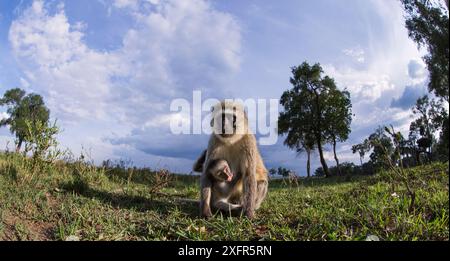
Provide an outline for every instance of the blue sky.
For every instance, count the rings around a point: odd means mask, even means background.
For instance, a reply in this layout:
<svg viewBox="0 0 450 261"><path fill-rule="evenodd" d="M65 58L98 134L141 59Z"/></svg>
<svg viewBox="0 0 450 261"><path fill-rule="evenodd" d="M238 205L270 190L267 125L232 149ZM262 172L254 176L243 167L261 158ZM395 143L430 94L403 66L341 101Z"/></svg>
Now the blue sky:
<svg viewBox="0 0 450 261"><path fill-rule="evenodd" d="M335 78L340 88L350 90L355 115L349 140L339 145L338 153L342 161L360 162L357 156L351 153L351 145L360 142L380 124L392 124L406 133L411 118L409 109L418 97L426 93L427 72L420 58L424 55L408 37L400 3L393 0L300 1L236 0L222 1L94 0L64 1L60 0L26 0L22 1L0 1L0 93L15 86L43 95L55 119L64 131L59 136L62 145L77 154L84 148L89 151L96 163L106 159L131 159L136 165L157 168L165 167L178 172L188 172L195 158L207 144L207 135L176 136L169 132L170 102L177 98L192 99L192 90L202 90L205 97L226 98L279 98L289 87L290 68L303 62L321 63L326 73ZM305 174L305 158L286 148L281 137L276 145L259 147L268 167L284 166L295 170L301 175ZM8 141L12 144L13 138L5 127L0 132L0 147L5 148ZM330 165L335 164L329 147L326 156ZM313 163L314 168L320 164L316 154Z"/></svg>

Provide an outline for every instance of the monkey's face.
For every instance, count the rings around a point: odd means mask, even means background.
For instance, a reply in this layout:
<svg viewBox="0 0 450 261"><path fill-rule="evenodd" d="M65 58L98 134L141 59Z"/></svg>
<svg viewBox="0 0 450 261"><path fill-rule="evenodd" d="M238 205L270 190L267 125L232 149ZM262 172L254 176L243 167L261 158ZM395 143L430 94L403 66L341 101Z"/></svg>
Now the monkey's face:
<svg viewBox="0 0 450 261"><path fill-rule="evenodd" d="M228 164L224 164L226 165L221 169L214 173L213 174L214 178L219 181L222 182L226 181L227 182L231 182L234 175L230 168L229 168Z"/></svg>
<svg viewBox="0 0 450 261"><path fill-rule="evenodd" d="M244 111L243 107L239 104L231 102L221 102L212 108L212 116L211 125L213 129L213 133L220 139L232 143L240 139L243 135L247 133L247 118Z"/></svg>

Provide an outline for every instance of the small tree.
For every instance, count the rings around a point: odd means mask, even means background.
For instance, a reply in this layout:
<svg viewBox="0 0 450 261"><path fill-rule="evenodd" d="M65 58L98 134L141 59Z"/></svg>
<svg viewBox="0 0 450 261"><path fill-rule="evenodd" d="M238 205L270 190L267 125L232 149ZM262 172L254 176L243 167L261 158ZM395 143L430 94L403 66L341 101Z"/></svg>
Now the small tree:
<svg viewBox="0 0 450 261"><path fill-rule="evenodd" d="M347 90L341 91L336 88L331 88L327 96L326 104L324 113L325 117L326 127L325 134L327 138L331 143L333 148L333 152L336 163L337 170L339 175L341 174L339 161L337 156L336 149L337 142L343 142L347 140L351 131L352 112L351 108L352 106L350 98L350 94Z"/></svg>
<svg viewBox="0 0 450 261"><path fill-rule="evenodd" d="M60 131L56 124L56 121L52 124L49 123L36 122L34 128L30 121L26 121L28 129L25 139L27 141L25 145L25 153L32 152L34 162L41 161L52 162L56 160L65 153L63 151L58 150L58 142L56 136Z"/></svg>
<svg viewBox="0 0 450 261"><path fill-rule="evenodd" d="M273 168L270 168L269 170L269 174L272 176L276 175L277 173L277 169Z"/></svg>
<svg viewBox="0 0 450 261"><path fill-rule="evenodd" d="M5 92L4 96L0 100L0 106L7 106L7 113L10 117L0 120L0 127L9 126L10 132L16 135L16 152L20 151L23 142L27 141L29 130L31 128L33 133L37 133L38 122L45 125L48 125L49 117L49 111L40 95L32 93L26 95L26 91L16 88Z"/></svg>
<svg viewBox="0 0 450 261"><path fill-rule="evenodd" d="M391 158L394 152L394 146L390 137L386 133L385 128L380 126L376 131L369 136L368 140L372 149L372 153L370 155L370 160L374 167L376 172L382 169L386 169L389 167L386 163L386 158Z"/></svg>
<svg viewBox="0 0 450 261"><path fill-rule="evenodd" d="M387 144L381 140L375 139L371 140L374 148L378 148L384 152L383 154L385 162L386 168L390 170L390 172L387 172L390 179L391 179L392 191L394 191L395 187L395 179L399 179L406 187L407 193L410 198L410 202L408 210L411 213L414 209L415 205L416 193L410 183L414 182L413 181L410 171L405 170L402 159L401 154L401 143L404 138L400 132L396 132L391 124L390 128L386 126L384 127L383 140L385 136L391 139L391 144L394 144L394 148L393 150L384 146ZM386 132L389 136L385 135Z"/></svg>
<svg viewBox="0 0 450 261"><path fill-rule="evenodd" d="M282 176L283 177L288 177L290 172L289 169L282 167L278 167L278 175Z"/></svg>
<svg viewBox="0 0 450 261"><path fill-rule="evenodd" d="M352 152L355 153L359 152L361 167L363 166L363 160L364 158L366 153L368 153L371 149L370 142L367 140L369 139L365 139L363 143L357 144L352 146Z"/></svg>

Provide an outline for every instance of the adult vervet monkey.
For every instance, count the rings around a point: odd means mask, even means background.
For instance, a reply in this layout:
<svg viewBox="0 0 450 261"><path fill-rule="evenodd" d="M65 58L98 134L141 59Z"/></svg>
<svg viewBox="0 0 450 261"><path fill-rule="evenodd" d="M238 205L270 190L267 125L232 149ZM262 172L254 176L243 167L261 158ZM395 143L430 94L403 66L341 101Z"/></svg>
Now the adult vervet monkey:
<svg viewBox="0 0 450 261"><path fill-rule="evenodd" d="M254 217L255 210L259 208L267 193L268 183L267 169L265 167L257 147L255 136L251 133L249 129L247 116L242 105L238 103L227 101L223 101L212 108L212 116L211 125L213 129L206 152L199 158L194 166L194 170L203 170L200 181L201 189L200 209L202 217L212 217L211 206L219 210L241 210L249 218ZM234 175L230 181L221 181L211 178L210 172L211 168L216 167L217 160L223 160Z"/></svg>

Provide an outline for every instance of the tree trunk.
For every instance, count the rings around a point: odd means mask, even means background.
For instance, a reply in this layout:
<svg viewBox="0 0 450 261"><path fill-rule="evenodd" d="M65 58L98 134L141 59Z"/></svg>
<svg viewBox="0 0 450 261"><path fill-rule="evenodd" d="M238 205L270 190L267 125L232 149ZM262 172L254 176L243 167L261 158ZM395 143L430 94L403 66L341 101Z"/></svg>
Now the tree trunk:
<svg viewBox="0 0 450 261"><path fill-rule="evenodd" d="M420 150L419 152L416 148L415 152L416 166L420 165L421 164L420 155Z"/></svg>
<svg viewBox="0 0 450 261"><path fill-rule="evenodd" d="M21 138L19 138L18 141L16 148L16 151L17 153L20 152L21 147L23 142L23 139Z"/></svg>
<svg viewBox="0 0 450 261"><path fill-rule="evenodd" d="M318 135L316 132L316 140L319 153L321 164L326 178L330 177L330 175L328 167L323 155L323 151L321 142L321 138L320 133Z"/></svg>
<svg viewBox="0 0 450 261"><path fill-rule="evenodd" d="M361 168L363 166L362 157L360 155L360 160Z"/></svg>
<svg viewBox="0 0 450 261"><path fill-rule="evenodd" d="M316 108L317 123L315 131L316 140L320 157L321 164L326 178L328 178L330 175L328 167L323 155L323 152L321 140L321 114L320 109L319 94L318 94L316 89L313 90L315 96Z"/></svg>
<svg viewBox="0 0 450 261"><path fill-rule="evenodd" d="M307 149L307 176L309 179L311 175L310 174L310 158L311 150L309 149Z"/></svg>
<svg viewBox="0 0 450 261"><path fill-rule="evenodd" d="M334 156L336 163L338 173L339 177L342 173L341 173L339 161L336 153L336 138L333 138L333 148Z"/></svg>

